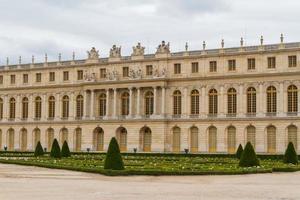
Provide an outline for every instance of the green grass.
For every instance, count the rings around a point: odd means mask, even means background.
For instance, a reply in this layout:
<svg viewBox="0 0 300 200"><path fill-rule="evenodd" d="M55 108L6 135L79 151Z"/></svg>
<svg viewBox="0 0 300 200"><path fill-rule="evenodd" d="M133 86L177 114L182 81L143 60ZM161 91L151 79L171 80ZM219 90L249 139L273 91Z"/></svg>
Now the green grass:
<svg viewBox="0 0 300 200"><path fill-rule="evenodd" d="M152 155L150 154L127 154L123 155L123 158L125 166L125 170L104 170L103 166L104 164L105 154L73 154L70 158L54 159L46 155L42 157L36 158L31 155L33 153L0 153L0 162L5 163L25 165L44 167L50 168L74 170L79 171L97 173L108 175L196 175L235 174L264 173L270 173L274 171L290 172L300 170L300 165L284 164L281 159L276 159L272 158L266 159L261 159L261 167L248 167L244 168L238 166L239 160L230 156L220 156L222 157L212 156L213 157L199 155L197 156L184 156L176 154L166 156L157 154Z"/></svg>

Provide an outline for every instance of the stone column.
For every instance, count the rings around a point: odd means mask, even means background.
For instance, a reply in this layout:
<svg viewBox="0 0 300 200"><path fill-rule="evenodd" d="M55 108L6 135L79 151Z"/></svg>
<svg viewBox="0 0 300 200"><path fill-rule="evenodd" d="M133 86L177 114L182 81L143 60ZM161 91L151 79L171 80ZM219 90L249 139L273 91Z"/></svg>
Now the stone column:
<svg viewBox="0 0 300 200"><path fill-rule="evenodd" d="M88 106L87 101L88 98L87 97L87 93L86 89L83 93L83 100L84 98L83 107L83 118L87 119L88 117L88 109L87 104Z"/></svg>
<svg viewBox="0 0 300 200"><path fill-rule="evenodd" d="M5 95L4 96L3 102L4 100L3 105L3 118L6 122L8 120L9 116L9 110L8 109L9 105L8 101L8 97L9 96Z"/></svg>
<svg viewBox="0 0 300 200"><path fill-rule="evenodd" d="M262 117L264 115L265 111L264 109L265 109L264 93L263 88L263 83L261 83L263 82L259 83L259 92L257 104L258 110L258 115Z"/></svg>
<svg viewBox="0 0 300 200"><path fill-rule="evenodd" d="M187 118L188 116L188 100L187 87L184 87L183 93L184 93L183 95L183 99L181 103L183 104L182 106L183 110L182 115L183 118Z"/></svg>
<svg viewBox="0 0 300 200"><path fill-rule="evenodd" d="M91 90L91 95L90 110L90 118L93 119L94 119L95 115L95 108L94 110L95 106L94 103L95 105L95 91L93 90Z"/></svg>
<svg viewBox="0 0 300 200"><path fill-rule="evenodd" d="M283 82L280 82L279 85L279 92L277 93L278 95L277 100L276 104L277 102L277 110L278 108L277 112L279 116L283 116L283 108L285 104L283 103L285 103L284 100L284 93Z"/></svg>
<svg viewBox="0 0 300 200"><path fill-rule="evenodd" d="M153 115L157 115L157 87L155 87L157 86L153 87Z"/></svg>
<svg viewBox="0 0 300 200"><path fill-rule="evenodd" d="M20 120L22 116L21 115L21 105L22 107L21 100L21 96L19 95L17 95L16 104L16 120Z"/></svg>
<svg viewBox="0 0 300 200"><path fill-rule="evenodd" d="M41 116L41 120L46 120L47 118L47 108L46 110L47 105L46 107L48 101L47 100L47 96L48 95L44 94L42 96L42 106L41 110L42 108L41 113L42 111Z"/></svg>
<svg viewBox="0 0 300 200"><path fill-rule="evenodd" d="M226 105L228 104L224 103L227 101L225 101L226 95L224 95L224 87L222 84L220 87L220 100L218 102L218 107L219 107L218 109L220 117L225 117L225 113L227 113L226 109Z"/></svg>
<svg viewBox="0 0 300 200"><path fill-rule="evenodd" d="M109 105L110 107L109 100L109 89L107 89L106 92L106 115L105 115L107 119L109 115Z"/></svg>
<svg viewBox="0 0 300 200"><path fill-rule="evenodd" d="M129 89L129 118L131 118L133 113L133 89L131 86Z"/></svg>
<svg viewBox="0 0 300 200"><path fill-rule="evenodd" d="M34 109L33 96L34 95L30 94L28 100L29 100L28 105L28 120L31 120L32 121L34 117Z"/></svg>
<svg viewBox="0 0 300 200"><path fill-rule="evenodd" d="M60 99L60 95L58 92L55 96L56 101L54 102L56 102L55 109L55 118L58 120L60 120L60 103L59 105Z"/></svg>
<svg viewBox="0 0 300 200"><path fill-rule="evenodd" d="M161 115L164 119L166 113L165 112L165 96L166 90L165 86L162 86L162 91L161 106Z"/></svg>
<svg viewBox="0 0 300 200"><path fill-rule="evenodd" d="M238 116L241 116L239 117L243 116L243 105L244 101L243 96L243 84L240 84L239 86L238 99L237 106L238 112Z"/></svg>
<svg viewBox="0 0 300 200"><path fill-rule="evenodd" d="M74 120L75 118L76 109L75 96L73 91L70 95L69 110L69 116L70 120Z"/></svg>
<svg viewBox="0 0 300 200"><path fill-rule="evenodd" d="M206 93L206 87L204 86L202 86L201 91L201 96L200 107L200 111L201 117L206 117L207 113L207 101L206 96L207 98Z"/></svg>
<svg viewBox="0 0 300 200"><path fill-rule="evenodd" d="M140 88L137 88L137 115L136 113L137 116L135 117L139 118L141 116L140 109Z"/></svg>
<svg viewBox="0 0 300 200"><path fill-rule="evenodd" d="M113 91L113 96L114 94L113 101L113 105L114 109L113 110L113 118L117 118L117 88L114 88Z"/></svg>

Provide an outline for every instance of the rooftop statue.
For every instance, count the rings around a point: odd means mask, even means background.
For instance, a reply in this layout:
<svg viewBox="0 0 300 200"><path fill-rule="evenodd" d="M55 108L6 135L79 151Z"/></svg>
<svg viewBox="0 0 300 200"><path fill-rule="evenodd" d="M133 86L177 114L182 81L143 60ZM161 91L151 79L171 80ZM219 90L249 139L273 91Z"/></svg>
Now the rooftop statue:
<svg viewBox="0 0 300 200"><path fill-rule="evenodd" d="M122 46L118 47L115 45L114 44L110 50L110 57L113 58L117 58L121 57L121 47Z"/></svg>
<svg viewBox="0 0 300 200"><path fill-rule="evenodd" d="M144 53L145 47L141 46L141 45L140 41L136 46L133 47L133 51L132 56L140 56L144 55Z"/></svg>
<svg viewBox="0 0 300 200"><path fill-rule="evenodd" d="M87 51L88 55L88 59L99 59L99 51L94 48L96 47L91 47L93 48L89 51Z"/></svg>
<svg viewBox="0 0 300 200"><path fill-rule="evenodd" d="M161 41L163 42L157 47L157 49L156 53L170 53L170 46L169 41L166 45L165 41Z"/></svg>

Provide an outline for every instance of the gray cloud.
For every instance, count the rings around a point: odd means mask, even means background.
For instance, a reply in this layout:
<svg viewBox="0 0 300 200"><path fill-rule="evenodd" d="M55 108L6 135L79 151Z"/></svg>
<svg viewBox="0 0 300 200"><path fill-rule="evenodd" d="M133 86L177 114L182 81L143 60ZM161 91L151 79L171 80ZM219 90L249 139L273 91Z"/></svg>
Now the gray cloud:
<svg viewBox="0 0 300 200"><path fill-rule="evenodd" d="M10 0L0 0L1 11L0 16L0 64L4 63L5 57L10 57L13 62L17 62L18 56L22 55L24 62L29 62L33 53L41 62L46 51L51 59L56 59L60 51L65 59L71 58L72 51L76 51L77 58L82 58L86 57L86 50L93 46L99 49L101 56L108 56L109 48L114 44L121 45L123 55L129 55L133 45L139 41L146 46L146 52L153 53L161 40L170 41L172 51L184 50L185 41L189 42L190 49L201 49L202 40L206 40L208 48L219 47L221 39L225 38L225 46L235 46L239 44L239 39L242 35L249 45L258 44L260 35L264 34L266 42L271 43L278 42L280 33L285 33L287 41L297 41L300 28L297 20L300 16L298 10L300 2L292 0L267 0L263 1L257 0L248 1L232 0L101 0L28 0L24 1Z"/></svg>

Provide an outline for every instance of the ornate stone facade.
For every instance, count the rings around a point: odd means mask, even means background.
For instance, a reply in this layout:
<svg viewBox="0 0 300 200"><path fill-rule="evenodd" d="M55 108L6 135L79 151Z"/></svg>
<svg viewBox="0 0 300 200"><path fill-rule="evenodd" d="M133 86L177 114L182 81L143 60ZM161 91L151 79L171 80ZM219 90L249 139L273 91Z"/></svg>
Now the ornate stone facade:
<svg viewBox="0 0 300 200"><path fill-rule="evenodd" d="M116 136L123 151L132 151L136 148L140 151L163 152L176 152L188 149L193 152L233 153L238 145L251 141L258 153L283 153L289 141L293 141L300 153L299 129L300 87L300 43L282 43L273 45L245 46L234 48L224 48L224 40L221 49L190 51L171 53L169 45L164 42L158 46L156 54L144 55L144 48L139 44L133 48L132 56L121 57L121 49L114 45L110 52L110 57L115 59L99 58L99 52L94 48L90 49L87 60L78 60L12 65L2 66L0 73L0 148L7 146L9 150L32 150L39 139L44 147L50 148L53 138L57 138L61 143L65 140L69 141L70 148L75 151L99 151L106 150L111 137Z"/></svg>

